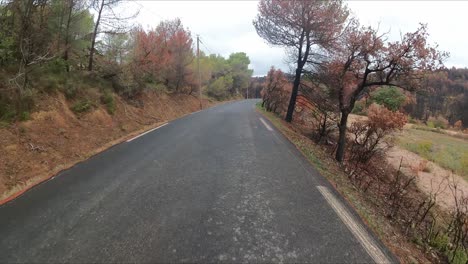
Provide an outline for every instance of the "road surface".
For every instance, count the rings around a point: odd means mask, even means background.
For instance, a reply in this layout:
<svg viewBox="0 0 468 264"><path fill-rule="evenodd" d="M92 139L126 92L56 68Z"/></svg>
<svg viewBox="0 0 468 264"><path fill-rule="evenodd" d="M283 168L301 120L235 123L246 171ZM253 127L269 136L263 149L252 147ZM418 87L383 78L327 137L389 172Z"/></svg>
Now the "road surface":
<svg viewBox="0 0 468 264"><path fill-rule="evenodd" d="M222 105L186 116L134 139L115 146L37 186L22 196L0 207L0 262L237 262L376 262L393 260L381 243L370 233L321 176L275 128L255 110L255 100L245 100Z"/></svg>

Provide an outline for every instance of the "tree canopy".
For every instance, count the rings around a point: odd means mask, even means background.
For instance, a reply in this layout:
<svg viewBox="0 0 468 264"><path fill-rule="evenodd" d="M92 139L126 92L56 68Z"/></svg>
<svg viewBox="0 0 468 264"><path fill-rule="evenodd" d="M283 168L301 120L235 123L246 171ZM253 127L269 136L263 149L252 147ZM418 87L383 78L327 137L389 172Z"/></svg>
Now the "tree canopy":
<svg viewBox="0 0 468 264"><path fill-rule="evenodd" d="M292 57L291 60L295 62L295 77L288 109L285 120L291 123L294 110L301 77L304 72L305 64L314 65L321 61L323 51L332 48L334 41L340 33L348 16L348 11L341 1L305 1L295 0L291 1L271 0L260 0L258 7L258 14L253 23L259 36L263 38L272 45L284 47L288 50Z"/></svg>
<svg viewBox="0 0 468 264"><path fill-rule="evenodd" d="M148 30L128 23L133 14L126 18L117 12L122 0L0 0L0 119L17 118L21 113L32 109L34 96L38 91L51 90L62 90L70 99L73 95L82 93L74 86L86 86L85 80L89 78L92 84L110 84L113 90L129 100L145 90L165 91L171 93L184 93L198 96L199 84L194 41L191 31L178 18L161 21ZM241 96L249 86L253 71L249 68L250 60L245 52L231 53L227 58L214 54L205 54L202 49L200 57L200 67L201 87L206 95L224 99L235 96Z"/></svg>

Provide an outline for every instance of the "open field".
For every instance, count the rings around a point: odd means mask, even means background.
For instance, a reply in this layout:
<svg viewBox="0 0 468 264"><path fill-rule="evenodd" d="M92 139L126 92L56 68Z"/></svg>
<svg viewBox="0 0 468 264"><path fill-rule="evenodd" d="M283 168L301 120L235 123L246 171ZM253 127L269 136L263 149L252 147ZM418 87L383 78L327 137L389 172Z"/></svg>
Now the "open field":
<svg viewBox="0 0 468 264"><path fill-rule="evenodd" d="M411 129L406 129L399 134L397 140L397 144L403 148L415 153L461 176L468 181L468 140L463 139L450 136L446 134L439 133L410 128Z"/></svg>

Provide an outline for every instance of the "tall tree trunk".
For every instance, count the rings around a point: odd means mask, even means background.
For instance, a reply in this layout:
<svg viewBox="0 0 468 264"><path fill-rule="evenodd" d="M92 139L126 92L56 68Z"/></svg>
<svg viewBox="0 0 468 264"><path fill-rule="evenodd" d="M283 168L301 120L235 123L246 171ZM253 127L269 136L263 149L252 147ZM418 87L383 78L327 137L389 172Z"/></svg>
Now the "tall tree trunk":
<svg viewBox="0 0 468 264"><path fill-rule="evenodd" d="M92 38L92 40L90 52L88 68L88 71L92 71L93 69L93 59L94 55L96 38L99 25L103 8L104 6L105 0L101 0L101 4L99 9L98 16L94 30Z"/></svg>
<svg viewBox="0 0 468 264"><path fill-rule="evenodd" d="M31 53L31 39L29 39L31 32L31 18L34 4L34 0L30 0L26 1L20 1L16 2L16 10L19 14L20 19L19 44L19 52L21 56L18 73L17 74L17 80L21 79L21 83L17 83L17 93L16 110L18 114L24 111L23 106L23 98L24 90L26 89L28 80L28 71L27 67L30 61Z"/></svg>
<svg viewBox="0 0 468 264"><path fill-rule="evenodd" d="M344 157L344 153L346 141L346 137L347 125L348 116L350 111L346 110L342 110L341 112L341 116L339 130L339 136L338 145L336 153L335 159L341 163L343 161Z"/></svg>
<svg viewBox="0 0 468 264"><path fill-rule="evenodd" d="M68 62L69 56L69 48L70 50L69 43L69 33L70 25L72 18L72 13L74 5L74 0L69 0L68 3L68 14L66 27L65 38L65 49L64 53L63 58L66 62L66 71L68 72L70 71L70 67Z"/></svg>
<svg viewBox="0 0 468 264"><path fill-rule="evenodd" d="M60 51L60 47L62 38L62 28L64 17L65 7L64 9L62 5L60 12L60 16L59 25L56 48L57 51Z"/></svg>
<svg viewBox="0 0 468 264"><path fill-rule="evenodd" d="M298 50L297 65L295 77L292 90L290 101L288 107L287 113L284 121L292 122L293 115L295 108L296 100L300 83L301 76L303 68L307 61L309 55L310 49L310 31L303 31L300 38L300 45ZM303 47L305 44L305 49L303 53ZM305 39L306 43L303 43Z"/></svg>
<svg viewBox="0 0 468 264"><path fill-rule="evenodd" d="M291 95L290 100L288 107L287 113L285 119L285 121L290 122L292 121L293 113L295 108L296 100L300 83L300 80L302 72L302 68L299 64L298 67L296 70L295 78L294 81Z"/></svg>
<svg viewBox="0 0 468 264"><path fill-rule="evenodd" d="M326 131L327 118L327 114L325 111L324 115L323 122L321 126L322 126L320 130L319 137L318 143L319 142L320 142L325 135Z"/></svg>

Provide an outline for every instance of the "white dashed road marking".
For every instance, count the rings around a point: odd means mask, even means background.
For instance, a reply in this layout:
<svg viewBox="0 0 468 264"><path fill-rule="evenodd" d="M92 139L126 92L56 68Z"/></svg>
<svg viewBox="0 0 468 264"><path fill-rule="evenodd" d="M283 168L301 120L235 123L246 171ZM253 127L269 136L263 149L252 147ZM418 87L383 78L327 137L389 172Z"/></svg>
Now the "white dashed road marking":
<svg viewBox="0 0 468 264"><path fill-rule="evenodd" d="M126 141L126 142L130 142L146 134L151 132L164 126L168 124L169 123L165 123L157 127L145 132L141 134Z"/></svg>
<svg viewBox="0 0 468 264"><path fill-rule="evenodd" d="M263 124L269 131L273 131L273 129L265 122L263 118L259 118L260 120Z"/></svg>
<svg viewBox="0 0 468 264"><path fill-rule="evenodd" d="M374 240L368 233L362 225L355 221L353 217L344 206L330 191L327 187L321 186L317 186L318 189L323 196L337 214L342 221L348 228L376 263L390 263L390 261L382 251L376 244Z"/></svg>

